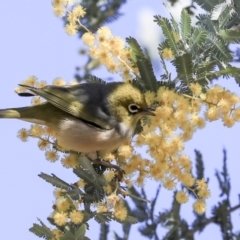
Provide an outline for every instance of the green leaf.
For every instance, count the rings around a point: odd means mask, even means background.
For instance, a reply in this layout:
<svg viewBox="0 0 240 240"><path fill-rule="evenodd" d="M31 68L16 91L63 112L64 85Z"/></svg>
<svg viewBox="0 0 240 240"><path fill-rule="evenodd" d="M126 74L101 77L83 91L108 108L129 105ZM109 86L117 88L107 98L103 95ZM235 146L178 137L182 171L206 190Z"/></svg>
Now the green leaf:
<svg viewBox="0 0 240 240"><path fill-rule="evenodd" d="M196 150L193 151L195 151L196 161L196 169L197 175L196 173L197 179L203 179L204 177L204 165L202 155L200 151Z"/></svg>
<svg viewBox="0 0 240 240"><path fill-rule="evenodd" d="M43 173L39 174L38 176L42 178L46 181L50 183L54 186L58 188L64 189L67 190L71 188L71 185L62 180L53 174L52 175L51 177L50 175Z"/></svg>
<svg viewBox="0 0 240 240"><path fill-rule="evenodd" d="M146 91L150 90L151 91L157 91L157 80L155 76L153 71L153 67L151 63L148 59L144 58L138 58L137 60L137 64L141 78L141 80L140 80L144 85L144 90Z"/></svg>
<svg viewBox="0 0 240 240"><path fill-rule="evenodd" d="M206 61L199 65L199 63L196 67L195 65L197 77L198 79L198 76L205 75L210 72L214 71L215 67L218 62L218 60L215 60L211 61Z"/></svg>
<svg viewBox="0 0 240 240"><path fill-rule="evenodd" d="M198 48L205 42L207 35L206 31L201 28L194 28L192 35L190 39L190 46L193 51L197 51Z"/></svg>
<svg viewBox="0 0 240 240"><path fill-rule="evenodd" d="M219 29L223 29L226 28L231 19L232 19L234 12L227 6L226 8L219 17L218 21L219 25Z"/></svg>
<svg viewBox="0 0 240 240"><path fill-rule="evenodd" d="M215 37L209 37L206 39L210 42L211 46L211 55L215 57L217 59L224 62L229 62L232 58L232 53L231 55L230 51L226 45L226 44L223 43L222 40L218 39Z"/></svg>
<svg viewBox="0 0 240 240"><path fill-rule="evenodd" d="M217 22L216 25L211 19L209 14L199 14L199 15L195 17L198 19L197 25L198 25L205 30L214 34L216 33Z"/></svg>
<svg viewBox="0 0 240 240"><path fill-rule="evenodd" d="M222 191L220 196L222 197L222 196L226 195L226 196L229 200L231 187L229 172L228 174L227 161L227 154L225 149L223 149L223 165L222 172L216 171L215 175L217 178L219 185L219 186L221 190Z"/></svg>
<svg viewBox="0 0 240 240"><path fill-rule="evenodd" d="M195 0L195 2L199 5L205 10L209 12L215 7L213 6L217 6L216 5L221 3L225 1L223 0Z"/></svg>
<svg viewBox="0 0 240 240"><path fill-rule="evenodd" d="M103 223L101 224L100 233L99 240L104 240L108 239L107 234L108 236L109 230L109 225L105 223Z"/></svg>
<svg viewBox="0 0 240 240"><path fill-rule="evenodd" d="M181 13L181 24L180 22L181 28L181 32L182 38L184 42L189 38L191 31L191 18L187 11L184 8Z"/></svg>
<svg viewBox="0 0 240 240"><path fill-rule="evenodd" d="M141 48L137 41L133 38L127 38L126 40L127 42L130 46L134 55L134 62L137 67L138 67L140 74L141 78L137 80L140 82L141 88L142 88L146 91L148 90L155 91L156 89L156 84L157 80L154 74L152 64L148 56L145 55L141 49Z"/></svg>
<svg viewBox="0 0 240 240"><path fill-rule="evenodd" d="M28 230L33 233L37 236L41 238L47 238L49 239L54 237L54 235L51 230L51 229L46 226L39 218L38 220L40 221L41 225L37 224L33 224L33 227L32 227Z"/></svg>
<svg viewBox="0 0 240 240"><path fill-rule="evenodd" d="M60 240L76 240L75 235L70 231L66 231L63 236L60 237Z"/></svg>
<svg viewBox="0 0 240 240"><path fill-rule="evenodd" d="M227 30L220 30L218 34L219 36L223 38L223 40L227 42L228 43L240 43L240 33L239 31Z"/></svg>
<svg viewBox="0 0 240 240"><path fill-rule="evenodd" d="M75 234L76 240L80 240L84 238L86 231L86 225L84 224L82 224L77 230Z"/></svg>
<svg viewBox="0 0 240 240"><path fill-rule="evenodd" d="M172 64L176 67L176 69L179 79L180 79L188 85L193 79L193 69L192 58L190 53L185 53L187 54L184 54L175 58L176 59L172 60Z"/></svg>
<svg viewBox="0 0 240 240"><path fill-rule="evenodd" d="M94 169L90 160L85 156L79 156L78 159L79 165L80 163L81 168L86 169L92 174L92 177L93 175L95 179L96 177L97 179L98 175Z"/></svg>
<svg viewBox="0 0 240 240"><path fill-rule="evenodd" d="M138 221L135 217L131 216L128 215L124 221L123 219L123 221L116 218L114 218L114 220L120 223L127 223L134 224L138 223Z"/></svg>
<svg viewBox="0 0 240 240"><path fill-rule="evenodd" d="M179 50L174 36L172 27L169 21L170 20L166 18L162 18L161 16L154 16L154 21L158 23L159 26L161 26L164 36L165 36L168 43L174 54L174 55L178 55Z"/></svg>
<svg viewBox="0 0 240 240"><path fill-rule="evenodd" d="M211 13L211 20L218 20L219 18L225 10L227 8L228 4L229 3L223 2L222 3L215 5Z"/></svg>
<svg viewBox="0 0 240 240"><path fill-rule="evenodd" d="M86 182L93 185L98 186L102 186L100 185L107 182L101 181L101 182L100 184L98 177L99 179L99 176L91 173L93 172L88 169L84 169L80 167L73 169L73 171L75 174ZM102 178L101 180L103 180Z"/></svg>
<svg viewBox="0 0 240 240"><path fill-rule="evenodd" d="M127 38L126 37L126 41L129 45L130 46L134 56L135 60L136 63L136 58L139 57L144 57L144 54L141 48L136 39L135 39L131 37Z"/></svg>
<svg viewBox="0 0 240 240"><path fill-rule="evenodd" d="M105 223L110 222L112 219L112 214L111 212L107 212L105 213L96 213L95 217L94 218L97 222L102 224Z"/></svg>
<svg viewBox="0 0 240 240"><path fill-rule="evenodd" d="M179 34L179 30L177 21L175 20L171 13L170 12L171 20L170 18L174 31Z"/></svg>

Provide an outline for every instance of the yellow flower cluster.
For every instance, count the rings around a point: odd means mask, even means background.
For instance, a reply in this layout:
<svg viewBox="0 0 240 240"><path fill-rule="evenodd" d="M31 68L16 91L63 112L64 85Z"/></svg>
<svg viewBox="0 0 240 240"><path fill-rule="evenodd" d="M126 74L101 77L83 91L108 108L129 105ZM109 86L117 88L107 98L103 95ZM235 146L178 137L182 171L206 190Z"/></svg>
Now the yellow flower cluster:
<svg viewBox="0 0 240 240"><path fill-rule="evenodd" d="M112 73L118 73L122 76L123 80L130 81L128 80L132 79L133 74L139 74L136 68L131 67L131 61L130 63L131 54L130 50L125 47L125 43L121 38L113 36L110 29L107 27L101 27L95 35L89 31L82 35L82 39L85 45L89 47L89 55L94 59L99 60L101 64L105 65L108 71Z"/></svg>
<svg viewBox="0 0 240 240"><path fill-rule="evenodd" d="M240 101L240 98L231 92L222 88L223 87L221 87L217 85L208 90L207 95L203 96L205 104L207 105L207 109L205 115L206 119L210 120L208 121L213 121L218 119L222 119L224 125L228 127L232 127L236 122L240 121L240 108L238 105Z"/></svg>
<svg viewBox="0 0 240 240"><path fill-rule="evenodd" d="M84 44L89 47L89 56L96 60L105 66L109 72L114 73L119 73L123 79L127 81L131 80L133 76L138 74L137 68L133 68L130 60L131 56L131 51L125 47L125 42L120 38L112 35L111 30L107 27L102 27L98 30L96 34L93 33L89 30L81 23L80 19L84 17L86 13L84 8L80 5L75 6L71 9L67 8L70 5L69 0L53 0L52 4L55 15L59 17L67 16L67 20L68 22L65 27L65 30L67 34L72 36L77 34L79 28L84 28L87 32L83 34L82 39Z"/></svg>
<svg viewBox="0 0 240 240"><path fill-rule="evenodd" d="M150 124L143 124L143 132L135 138L135 146L147 146L150 159L145 159L134 151L134 142L121 146L115 154L108 153L104 158L108 161L116 160L125 172L124 182L130 187L134 182L139 185L143 185L145 179L149 177L161 182L165 188L171 190L176 189L179 183L194 193L197 199L193 206L194 210L198 213L202 213L206 210L205 201L211 194L204 179L198 180L191 174L192 166L192 162L184 153L184 143L192 138L195 131L204 127L207 120L212 121L221 118L226 126L232 126L235 122L240 120L240 111L239 106L240 98L234 94L218 86L214 86L203 93L202 88L199 84L191 84L190 88L192 92L192 96L179 94L165 88L160 88L156 93L150 92L145 92L146 101L150 104L154 102L161 103L155 112L156 116L150 118ZM45 151L46 159L52 162L57 161L60 157L57 144L57 134L48 128L37 125L31 125L30 130L21 129L17 135L25 142L29 137L35 137L39 139L38 145L40 149ZM64 167L73 168L79 166L78 157L78 153L63 154L61 161ZM62 194L59 194L59 200L56 204L58 210L55 218L59 220L59 224L67 219L63 205L64 200L60 198ZM125 212L123 205L114 204L114 211L115 217L119 219L124 219ZM187 191L180 191L176 193L176 198L179 203L184 203L188 201L188 196ZM44 81L39 83L35 77L31 76L22 84L34 86L44 85ZM103 174L107 182L111 182L115 176L115 172L111 171L107 171ZM62 78L56 78L53 83L59 86L67 84ZM114 190L110 184L104 187L105 192L111 196ZM85 186L85 181L79 181L77 184L81 187ZM100 205L98 211L104 211L109 209ZM20 86L17 92L26 90ZM119 207L121 211L115 210L115 205ZM226 120L231 118L231 124ZM76 215L72 214L72 219ZM124 215L119 216L120 212Z"/></svg>
<svg viewBox="0 0 240 240"><path fill-rule="evenodd" d="M55 190L56 201L54 207L54 211L51 215L51 217L58 226L63 226L69 221L75 224L81 224L84 218L84 213L80 210L78 210L79 204L77 201L74 201L68 197L65 197L65 194L64 190L60 189L56 189L58 190Z"/></svg>
<svg viewBox="0 0 240 240"><path fill-rule="evenodd" d="M235 122L240 120L240 110L238 106L240 102L240 98L229 91L224 89L219 86L214 86L203 94L202 87L198 84L191 84L192 96L182 95L161 87L156 94L147 92L145 96L148 102L154 102L154 98L161 105L155 110L156 116L150 119L151 125L143 125L143 132L136 138L136 145L139 146L147 145L149 153L152 158L147 161L137 154L132 154L123 167L126 174L131 175L135 172L138 172L137 183L142 184L146 177L151 177L161 182L165 188L171 190L176 188L177 183L181 183L186 188L194 192L197 199L193 206L194 210L199 214L204 212L206 208L204 200L210 197L210 192L204 179L200 180L195 179L191 173L192 167L192 162L184 153L184 143L192 138L195 131L204 127L207 120L216 120L221 118L226 126L232 126ZM188 201L188 195L186 191L180 191L176 194L176 198L179 203L184 203ZM217 116L210 118L208 112L212 112L212 108L216 109ZM202 109L205 109L205 114L202 114Z"/></svg>

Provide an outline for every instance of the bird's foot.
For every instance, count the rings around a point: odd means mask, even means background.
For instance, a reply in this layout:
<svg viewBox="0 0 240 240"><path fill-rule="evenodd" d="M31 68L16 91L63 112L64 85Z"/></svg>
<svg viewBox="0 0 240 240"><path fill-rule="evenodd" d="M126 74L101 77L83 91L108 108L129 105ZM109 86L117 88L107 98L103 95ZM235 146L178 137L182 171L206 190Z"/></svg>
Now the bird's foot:
<svg viewBox="0 0 240 240"><path fill-rule="evenodd" d="M123 169L117 165L116 165L104 160L101 160L98 156L97 158L93 160L94 159L89 158L89 159L93 164L93 168L94 166L94 165L100 167L97 171L99 171L96 173L100 174L103 173L106 169L107 168L112 168L116 170L117 172L117 173L116 177L118 181L121 181L123 178L123 176L125 173Z"/></svg>

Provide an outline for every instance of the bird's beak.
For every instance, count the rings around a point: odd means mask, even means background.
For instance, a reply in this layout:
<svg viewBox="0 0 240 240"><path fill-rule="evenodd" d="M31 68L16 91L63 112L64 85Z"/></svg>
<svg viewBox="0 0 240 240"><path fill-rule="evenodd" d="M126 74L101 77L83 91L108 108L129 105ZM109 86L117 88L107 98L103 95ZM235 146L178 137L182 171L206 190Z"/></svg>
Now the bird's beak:
<svg viewBox="0 0 240 240"><path fill-rule="evenodd" d="M145 108L140 111L146 115L156 116L154 112L156 109L156 108L149 106Z"/></svg>

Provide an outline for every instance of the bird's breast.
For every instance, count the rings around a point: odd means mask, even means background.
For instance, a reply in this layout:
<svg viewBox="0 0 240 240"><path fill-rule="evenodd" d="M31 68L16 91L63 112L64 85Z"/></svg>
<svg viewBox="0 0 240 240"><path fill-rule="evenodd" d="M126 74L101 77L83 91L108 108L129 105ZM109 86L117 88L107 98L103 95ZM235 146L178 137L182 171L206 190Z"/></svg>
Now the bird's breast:
<svg viewBox="0 0 240 240"><path fill-rule="evenodd" d="M116 149L128 139L132 137L134 129L130 128L122 123L118 123L113 129L107 130L97 128L89 125L79 119L65 119L60 121L58 128L58 144L67 150L71 150L79 152L87 153L97 151L110 152Z"/></svg>

